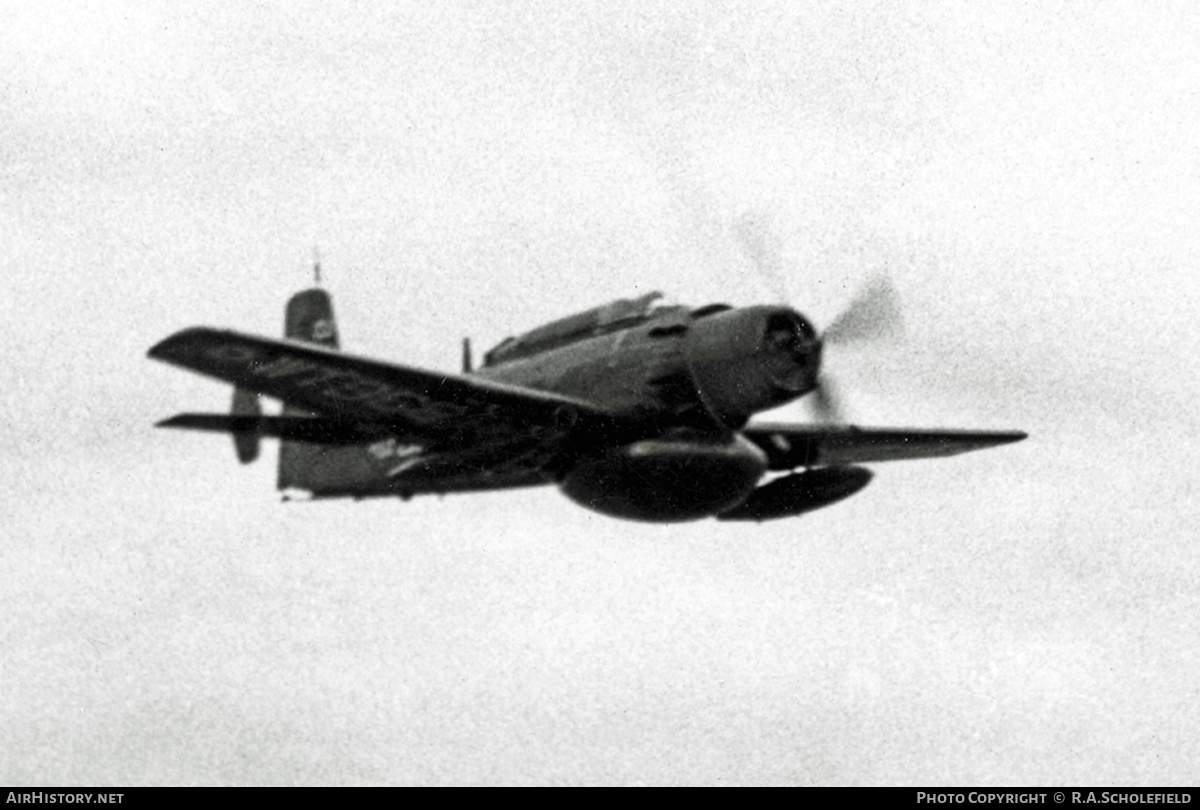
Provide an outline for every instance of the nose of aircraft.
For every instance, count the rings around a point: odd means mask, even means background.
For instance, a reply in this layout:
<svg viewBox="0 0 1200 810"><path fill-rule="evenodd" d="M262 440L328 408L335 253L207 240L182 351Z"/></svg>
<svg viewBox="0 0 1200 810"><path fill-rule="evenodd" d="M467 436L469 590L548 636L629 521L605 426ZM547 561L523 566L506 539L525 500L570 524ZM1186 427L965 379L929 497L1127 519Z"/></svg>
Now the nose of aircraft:
<svg viewBox="0 0 1200 810"><path fill-rule="evenodd" d="M788 307L759 305L710 313L694 320L688 333L685 351L686 362L696 388L709 412L725 425L739 427L754 413L773 408L800 397L815 387L821 347L820 340L810 323Z"/></svg>

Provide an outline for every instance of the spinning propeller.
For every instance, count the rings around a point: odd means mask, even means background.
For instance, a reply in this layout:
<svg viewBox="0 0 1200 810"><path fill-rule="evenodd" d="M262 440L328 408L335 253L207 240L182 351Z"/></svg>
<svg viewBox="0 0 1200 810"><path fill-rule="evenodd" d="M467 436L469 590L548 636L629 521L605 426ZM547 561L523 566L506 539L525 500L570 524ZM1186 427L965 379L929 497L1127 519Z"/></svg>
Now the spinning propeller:
<svg viewBox="0 0 1200 810"><path fill-rule="evenodd" d="M900 337L904 328L899 296L888 275L880 275L867 282L851 302L820 335L821 346L847 346ZM777 236L755 216L747 215L736 223L735 232L748 258L780 298L790 306L785 291L781 246ZM813 407L821 421L831 423L846 423L845 410L828 373L822 372L812 396Z"/></svg>

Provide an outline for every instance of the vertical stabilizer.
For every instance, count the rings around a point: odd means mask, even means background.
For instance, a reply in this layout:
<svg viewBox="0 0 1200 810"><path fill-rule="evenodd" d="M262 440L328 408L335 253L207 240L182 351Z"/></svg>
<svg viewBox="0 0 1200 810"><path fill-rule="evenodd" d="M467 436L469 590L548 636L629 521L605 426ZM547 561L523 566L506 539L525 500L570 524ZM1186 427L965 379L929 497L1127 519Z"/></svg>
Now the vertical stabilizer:
<svg viewBox="0 0 1200 810"><path fill-rule="evenodd" d="M322 288L311 288L293 295L286 307L284 336L289 339L318 344L331 349L339 349L339 340L330 295ZM277 486L281 490L293 488L311 489L315 471L326 455L327 449L320 446L291 441L282 441L280 445ZM306 411L284 404L282 415L313 415Z"/></svg>
<svg viewBox="0 0 1200 810"><path fill-rule="evenodd" d="M325 290L318 288L312 288L295 294L288 302L285 320L285 338L314 343L335 349L340 348L330 295Z"/></svg>

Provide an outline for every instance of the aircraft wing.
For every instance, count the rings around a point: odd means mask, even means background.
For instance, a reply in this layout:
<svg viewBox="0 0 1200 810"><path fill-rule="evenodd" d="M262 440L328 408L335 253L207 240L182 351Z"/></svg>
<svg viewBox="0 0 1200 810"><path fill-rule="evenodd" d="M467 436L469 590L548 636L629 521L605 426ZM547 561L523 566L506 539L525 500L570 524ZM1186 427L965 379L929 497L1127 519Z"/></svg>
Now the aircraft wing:
<svg viewBox="0 0 1200 810"><path fill-rule="evenodd" d="M381 433L438 440L453 436L468 437L471 444L488 444L556 432L584 420L607 420L608 414L590 403L555 394L470 376L428 371L358 357L307 343L272 339L196 326L174 334L150 349L148 356L216 378L316 413L319 422L310 424L283 417L260 417L254 426L264 434L313 441L325 435L327 444L344 444ZM166 421L163 426L240 431L244 426L213 415L183 414Z"/></svg>
<svg viewBox="0 0 1200 810"><path fill-rule="evenodd" d="M1028 435L1018 431L976 431L880 428L863 428L852 426L804 425L772 423L751 423L741 432L767 454L770 470L787 470L803 466L833 466L885 461L949 456L1023 440Z"/></svg>

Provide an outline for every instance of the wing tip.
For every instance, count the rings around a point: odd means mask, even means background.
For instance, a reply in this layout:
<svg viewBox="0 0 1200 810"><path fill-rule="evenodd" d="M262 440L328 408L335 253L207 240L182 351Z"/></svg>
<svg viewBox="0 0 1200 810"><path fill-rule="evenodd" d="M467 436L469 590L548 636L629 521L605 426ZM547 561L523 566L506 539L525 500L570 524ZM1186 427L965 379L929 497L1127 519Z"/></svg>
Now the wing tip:
<svg viewBox="0 0 1200 810"><path fill-rule="evenodd" d="M147 351L147 356L153 359L162 360L170 362L173 358L173 350L179 347L195 337L208 336L221 331L212 327L204 326L192 326L176 332L158 342Z"/></svg>

